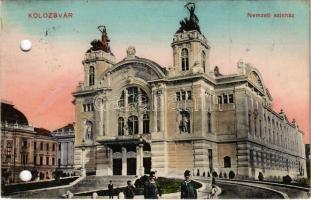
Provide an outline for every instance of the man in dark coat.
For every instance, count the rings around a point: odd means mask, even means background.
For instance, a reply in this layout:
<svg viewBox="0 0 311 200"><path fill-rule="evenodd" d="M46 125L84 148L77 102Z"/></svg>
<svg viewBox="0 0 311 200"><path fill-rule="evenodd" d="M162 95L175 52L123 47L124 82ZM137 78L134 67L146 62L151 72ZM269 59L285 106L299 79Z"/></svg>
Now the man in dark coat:
<svg viewBox="0 0 311 200"><path fill-rule="evenodd" d="M124 190L124 193L125 199L133 199L135 195L135 189L133 185L132 185L130 180L128 181L127 182L127 186Z"/></svg>
<svg viewBox="0 0 311 200"><path fill-rule="evenodd" d="M181 183L181 199L197 199L197 193L194 182L190 179L191 175L190 171L188 170L187 169L184 173L185 180Z"/></svg>
<svg viewBox="0 0 311 200"><path fill-rule="evenodd" d="M108 186L108 191L109 199L113 199L114 191L112 182L110 179Z"/></svg>
<svg viewBox="0 0 311 200"><path fill-rule="evenodd" d="M155 172L150 172L149 180L146 181L144 187L144 198L147 199L159 199L157 198L161 197L161 192L155 180L156 179Z"/></svg>

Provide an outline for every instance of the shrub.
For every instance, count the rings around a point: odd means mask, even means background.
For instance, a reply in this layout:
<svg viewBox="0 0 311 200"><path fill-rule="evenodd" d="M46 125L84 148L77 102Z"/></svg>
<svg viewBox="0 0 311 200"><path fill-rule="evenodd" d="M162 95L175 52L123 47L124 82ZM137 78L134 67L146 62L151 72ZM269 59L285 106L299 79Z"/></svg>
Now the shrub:
<svg viewBox="0 0 311 200"><path fill-rule="evenodd" d="M220 172L219 177L220 178L222 178L223 177L222 172Z"/></svg>
<svg viewBox="0 0 311 200"><path fill-rule="evenodd" d="M227 175L225 171L224 174L224 178L227 178Z"/></svg>
<svg viewBox="0 0 311 200"><path fill-rule="evenodd" d="M290 184L292 180L292 178L288 175L284 176L283 177L283 181L281 181L285 184Z"/></svg>
<svg viewBox="0 0 311 200"><path fill-rule="evenodd" d="M235 177L235 173L232 171L230 171L229 174L229 179L233 179Z"/></svg>
<svg viewBox="0 0 311 200"><path fill-rule="evenodd" d="M213 171L215 172L212 172L212 176L214 177L218 177L218 176L217 172Z"/></svg>
<svg viewBox="0 0 311 200"><path fill-rule="evenodd" d="M264 180L264 176L263 176L262 172L259 172L258 179L259 181L263 181Z"/></svg>
<svg viewBox="0 0 311 200"><path fill-rule="evenodd" d="M297 185L305 187L310 187L310 178L300 178L295 181L297 181Z"/></svg>

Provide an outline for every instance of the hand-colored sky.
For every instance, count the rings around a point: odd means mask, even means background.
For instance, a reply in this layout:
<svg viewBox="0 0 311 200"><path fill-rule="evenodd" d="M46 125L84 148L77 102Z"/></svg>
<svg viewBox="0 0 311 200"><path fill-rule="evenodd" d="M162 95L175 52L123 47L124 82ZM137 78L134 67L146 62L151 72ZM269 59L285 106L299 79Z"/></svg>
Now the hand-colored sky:
<svg viewBox="0 0 311 200"><path fill-rule="evenodd" d="M179 21L188 15L183 1L112 1L52 0L48 1L26 0L24 1L0 1L1 27L0 43L1 51L1 98L11 101L22 111L26 114L30 122L37 126L44 127L53 130L74 120L74 108L71 102L73 99L71 94L79 82L83 80L83 68L81 63L85 52L89 47L89 42L101 36L96 26L106 25L111 42L111 48L118 60L124 59L127 46L135 45L138 56L151 59L165 67L172 66L172 51L170 45L174 33L179 27ZM281 0L277 1L242 1L217 0L213 1L198 1L196 5L196 13L200 21L201 30L208 39L212 47L210 55L210 62L212 67L219 66L222 73L236 73L236 63L241 58L257 67L263 75L265 85L269 88L274 100L274 108L277 112L283 107L289 119L296 118L300 127L305 133L305 142L309 141L309 31L309 6L308 1ZM42 19L30 19L28 13L35 13L53 12L61 13L66 12L74 13L72 18ZM247 18L247 12L254 13L293 13L295 18ZM32 41L33 47L31 51L26 53L20 51L19 42L23 39L28 39Z"/></svg>

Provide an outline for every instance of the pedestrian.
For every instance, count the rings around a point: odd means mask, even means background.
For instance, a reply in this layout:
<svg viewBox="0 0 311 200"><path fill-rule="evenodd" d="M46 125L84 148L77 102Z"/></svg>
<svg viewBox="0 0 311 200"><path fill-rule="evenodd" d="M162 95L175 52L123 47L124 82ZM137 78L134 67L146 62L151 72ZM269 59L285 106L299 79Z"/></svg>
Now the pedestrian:
<svg viewBox="0 0 311 200"><path fill-rule="evenodd" d="M97 199L98 197L98 196L97 192L93 192L92 195L92 199Z"/></svg>
<svg viewBox="0 0 311 200"><path fill-rule="evenodd" d="M123 189L117 188L117 197L118 199L122 199L126 198L124 196L124 194L122 190Z"/></svg>
<svg viewBox="0 0 311 200"><path fill-rule="evenodd" d="M191 179L191 174L189 170L186 170L184 173L185 180L181 183L181 199L197 199L197 193L194 182Z"/></svg>
<svg viewBox="0 0 311 200"><path fill-rule="evenodd" d="M108 191L109 199L113 199L114 194L113 183L112 185L112 180L110 180L108 186Z"/></svg>
<svg viewBox="0 0 311 200"><path fill-rule="evenodd" d="M213 186L216 182L214 175L212 175L212 184Z"/></svg>
<svg viewBox="0 0 311 200"><path fill-rule="evenodd" d="M215 185L212 185L211 195L211 199L218 199L217 189Z"/></svg>
<svg viewBox="0 0 311 200"><path fill-rule="evenodd" d="M155 180L156 180L155 172L151 171L150 173L149 180L146 181L144 185L144 198L147 199L159 199L157 198L161 197L161 192Z"/></svg>
<svg viewBox="0 0 311 200"><path fill-rule="evenodd" d="M133 199L135 195L135 189L131 182L131 180L128 180L127 182L127 186L124 190L124 195L126 199Z"/></svg>
<svg viewBox="0 0 311 200"><path fill-rule="evenodd" d="M69 191L67 191L66 194L66 198L71 199L74 197L74 194Z"/></svg>

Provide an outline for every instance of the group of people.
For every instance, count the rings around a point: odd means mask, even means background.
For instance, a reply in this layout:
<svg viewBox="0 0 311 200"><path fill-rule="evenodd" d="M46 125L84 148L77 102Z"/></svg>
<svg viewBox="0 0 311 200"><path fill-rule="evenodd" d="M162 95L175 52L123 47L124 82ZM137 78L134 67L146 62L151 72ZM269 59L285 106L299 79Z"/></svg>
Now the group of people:
<svg viewBox="0 0 311 200"><path fill-rule="evenodd" d="M157 172L151 171L148 179L144 184L144 192L143 194L145 199L157 199L161 197L162 195L161 189L156 181L156 177L157 178L155 174ZM197 199L197 192L194 181L191 180L191 172L187 169L184 173L185 180L181 183L181 199ZM134 197L135 193L135 189L133 185L131 185L131 181L127 181L127 186L124 190L124 198L129 199L135 198ZM112 182L108 185L109 197L109 198L113 198L114 191L113 190L113 186ZM118 198L122 198L121 191L117 191L118 197Z"/></svg>
<svg viewBox="0 0 311 200"><path fill-rule="evenodd" d="M123 191L119 188L116 189L116 191L118 199L133 199L135 195L135 188L132 184L131 180L129 180L127 181L127 185L123 190ZM108 185L108 193L109 199L113 199L114 195L114 187L112 182L110 179L110 183Z"/></svg>
<svg viewBox="0 0 311 200"><path fill-rule="evenodd" d="M197 199L198 197L197 191L195 186L195 182L191 179L191 173L188 169L184 173L184 179L181 184L180 191L180 198L183 199ZM147 181L144 184L144 190L143 194L145 199L157 199L161 197L162 195L161 189L158 184L156 180L157 178L155 174L157 172L151 171ZM115 194L116 194L118 199L133 199L135 196L135 188L132 184L132 181L130 180L127 181L127 186L121 190L120 188L117 188L115 193L114 186L111 180L110 179L108 186L108 193L109 199L113 199ZM212 186L210 192L208 192L208 198L214 199L217 198L217 189L215 185L215 179L213 176L212 182ZM95 191L92 196L93 199L97 199L98 195ZM67 192L67 198L71 198L74 196Z"/></svg>

